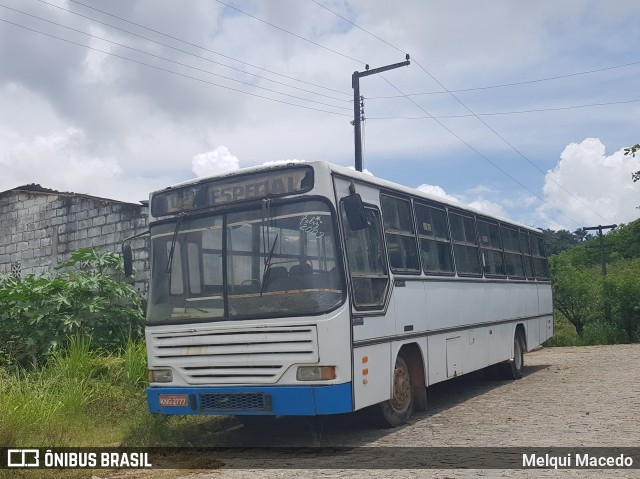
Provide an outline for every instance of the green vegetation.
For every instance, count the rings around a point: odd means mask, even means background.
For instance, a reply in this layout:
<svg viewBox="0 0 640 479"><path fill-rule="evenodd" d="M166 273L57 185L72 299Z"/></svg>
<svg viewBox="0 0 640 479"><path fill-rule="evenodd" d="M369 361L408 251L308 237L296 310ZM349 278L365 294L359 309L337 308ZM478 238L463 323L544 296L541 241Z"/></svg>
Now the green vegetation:
<svg viewBox="0 0 640 479"><path fill-rule="evenodd" d="M627 225L622 225L603 237L607 264L607 275L603 278L601 267L601 251L598 238L583 239L581 230L571 238L564 234L554 236L564 241L564 249L550 258L555 310L555 336L544 344L550 346L609 344L640 342L640 219Z"/></svg>
<svg viewBox="0 0 640 479"><path fill-rule="evenodd" d="M86 247L74 252L69 261L56 267L56 276L40 276L30 275L20 280L8 276L0 277L0 366L38 369L54 351L64 348L70 338L75 336L90 337L94 348L116 351L130 338L135 340L142 337L144 320L142 305L139 296L130 285L122 281L123 273L122 258L117 254Z"/></svg>
<svg viewBox="0 0 640 479"><path fill-rule="evenodd" d="M94 249L81 249L74 253L69 261L59 266L55 276L28 276L20 281L7 276L0 278L0 412L0 446L67 446L168 445L207 444L207 433L230 424L233 420L208 417L162 417L149 414L146 406L147 362L143 333L143 315L142 304L135 290L123 281L122 261L119 255Z"/></svg>

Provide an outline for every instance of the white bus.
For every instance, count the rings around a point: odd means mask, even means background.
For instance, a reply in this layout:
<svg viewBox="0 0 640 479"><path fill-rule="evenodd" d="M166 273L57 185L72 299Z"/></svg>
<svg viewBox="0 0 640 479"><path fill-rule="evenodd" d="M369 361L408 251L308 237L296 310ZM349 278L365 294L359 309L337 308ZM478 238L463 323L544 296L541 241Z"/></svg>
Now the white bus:
<svg viewBox="0 0 640 479"><path fill-rule="evenodd" d="M151 413L236 415L243 422L269 419L279 415L321 415L347 413L368 407L383 425L391 427L404 423L414 410L425 410L427 386L492 365L510 379L522 377L524 353L553 335L551 286L541 230L497 219L458 204L323 161L247 169L227 175L191 181L153 193L150 201L151 269L146 330L150 383L147 394Z"/></svg>

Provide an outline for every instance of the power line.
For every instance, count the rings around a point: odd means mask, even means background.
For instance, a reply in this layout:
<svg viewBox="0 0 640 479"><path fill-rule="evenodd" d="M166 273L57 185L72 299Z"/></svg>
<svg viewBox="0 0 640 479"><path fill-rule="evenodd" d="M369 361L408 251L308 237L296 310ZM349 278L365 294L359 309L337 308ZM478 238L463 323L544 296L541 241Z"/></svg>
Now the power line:
<svg viewBox="0 0 640 479"><path fill-rule="evenodd" d="M585 71L530 80L493 85L460 89L445 90L428 92L414 93L408 93L407 96L417 96L454 93L475 91L492 89L515 86L536 83L590 74L610 70L623 68L631 66L640 65L640 61L637 61L628 63ZM401 94L391 96L377 96L367 98L372 100L379 99L385 99L402 98ZM316 3L315 0L310 0Z"/></svg>
<svg viewBox="0 0 640 479"><path fill-rule="evenodd" d="M218 74L214 72L196 67L139 49L120 43L67 26L42 17L25 12L0 4L0 7L61 27L108 43L172 63L191 69L228 80L259 89L293 98L299 100L305 101L335 108L347 110L352 110L349 108L335 105L305 98L271 89L233 78Z"/></svg>
<svg viewBox="0 0 640 479"><path fill-rule="evenodd" d="M624 100L612 102L597 103L550 108L546 108L515 111L493 112L477 113L475 114L479 116L493 116L504 115L521 114L543 112L569 110L596 107L640 102L640 99L633 99L631 100ZM448 119L473 117L476 115L470 114L462 114L458 115L439 115L429 116L407 117L403 116L387 117L367 117L368 120L393 120L397 119L408 120L417 120L437 118L440 119ZM400 95L398 98L402 98Z"/></svg>
<svg viewBox="0 0 640 479"><path fill-rule="evenodd" d="M598 216L604 219L604 217L583 201L556 181L551 177L547 177L546 173L537 165L503 136L492 127L483 119L472 110L453 93L449 92L452 97L462 106L468 111L515 152L541 173L553 183ZM428 71L416 60L413 62L421 69L441 87L447 89L444 85Z"/></svg>
<svg viewBox="0 0 640 479"><path fill-rule="evenodd" d="M460 141L495 168L538 199L555 211L575 224L580 226L580 223L567 215L553 206L510 174L495 163L448 127L437 118L430 115L430 113L412 99L409 97L405 97L413 104L431 118L443 128ZM397 91L402 95L402 91L383 77L382 78Z"/></svg>
<svg viewBox="0 0 640 479"><path fill-rule="evenodd" d="M632 66L639 65L640 61L635 61L628 63L585 71L553 76L544 78L486 86L452 90L416 93L409 93L405 95L369 97L366 99L381 99L400 98L408 96L415 96L439 94L444 94L482 90L536 83L589 74ZM355 27L375 38L401 53L407 53L399 48L370 31L365 29L316 0L311 0L312 2Z"/></svg>
<svg viewBox="0 0 640 479"><path fill-rule="evenodd" d="M414 63L426 74L442 88L472 115L476 118L514 151L539 171L546 177L546 173L511 143L487 123L452 92L445 87L439 80L428 71L413 57ZM579 223L553 207L548 203L523 185L513 177L494 163L447 127L439 120L435 118L409 97L392 84L385 79L391 86L440 125L495 167L546 204L579 226ZM604 219L600 214L568 190L551 178L548 178L556 185L587 208L600 217ZM361 30L378 39L379 37L352 22L347 20L351 24L355 26ZM386 44L398 51L402 52L404 51L387 41L381 40ZM322 7L340 18L344 18L327 7ZM314 3L319 3L314 0Z"/></svg>
<svg viewBox="0 0 640 479"><path fill-rule="evenodd" d="M220 0L215 0L219 3L229 8L239 12L269 26L309 43L319 47L330 52L343 57L362 64L362 61L343 53L333 49L297 34L267 21Z"/></svg>
<svg viewBox="0 0 640 479"><path fill-rule="evenodd" d="M10 24L28 31L32 32L52 38L71 44L112 56L124 60L128 61L151 68L178 76L232 91L275 102L309 110L321 112L346 117L351 117L351 115L336 112L293 103L286 101L268 97L227 86L218 84L204 79L188 75L130 58L86 45L51 34L40 31L8 20L0 18L0 21Z"/></svg>
<svg viewBox="0 0 640 479"><path fill-rule="evenodd" d="M268 81L276 83L317 95L330 98L339 101L351 102L350 100L342 99L316 92L311 91L261 76L227 64L216 61L211 59L144 36L74 11L52 3L42 0L34 0L41 3L106 26L122 32L188 55L252 76ZM349 94L344 92L293 77L288 76L235 58L187 41L115 15L75 0L68 0L70 1L125 22L180 42L245 65L275 75L315 87L349 96Z"/></svg>
<svg viewBox="0 0 640 479"><path fill-rule="evenodd" d="M462 142L497 169L522 187L548 206L580 227L580 223L574 220L555 208L534 192L521 183L497 165L466 141L456 134L439 120L435 118L433 118L439 125L445 129ZM257 17L242 10L227 4L219 0L215 0L222 4L239 12L279 30L334 53L362 64L361 61L342 53L336 51L325 46L294 33ZM381 75L385 82L386 82L407 99L426 114L431 116L428 112L409 97L405 96L403 92ZM401 52L403 51L392 45L391 46L395 49ZM336 13L325 7L328 10L335 14ZM362 27L357 27L365 31ZM445 87L440 84L443 89Z"/></svg>

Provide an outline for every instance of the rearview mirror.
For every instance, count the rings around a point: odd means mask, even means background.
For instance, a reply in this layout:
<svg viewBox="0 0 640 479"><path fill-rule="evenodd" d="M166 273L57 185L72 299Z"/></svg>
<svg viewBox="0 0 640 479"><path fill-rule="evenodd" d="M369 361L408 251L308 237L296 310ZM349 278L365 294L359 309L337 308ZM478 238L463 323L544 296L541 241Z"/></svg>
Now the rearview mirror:
<svg viewBox="0 0 640 479"><path fill-rule="evenodd" d="M352 193L342 199L345 213L347 217L347 220L352 231L356 231L366 229L369 225L365 209L360 195L356 193Z"/></svg>
<svg viewBox="0 0 640 479"><path fill-rule="evenodd" d="M131 277L133 274L133 263L132 250L130 245L126 245L122 247L123 260L124 264L124 271L125 277Z"/></svg>

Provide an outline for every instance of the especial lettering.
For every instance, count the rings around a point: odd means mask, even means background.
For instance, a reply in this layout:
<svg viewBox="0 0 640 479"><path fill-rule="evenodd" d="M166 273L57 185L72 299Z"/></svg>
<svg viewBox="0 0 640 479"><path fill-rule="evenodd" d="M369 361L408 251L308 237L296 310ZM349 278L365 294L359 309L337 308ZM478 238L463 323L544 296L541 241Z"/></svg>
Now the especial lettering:
<svg viewBox="0 0 640 479"><path fill-rule="evenodd" d="M236 202L281 196L309 191L313 186L313 170L309 167L297 167L230 178L208 180L203 182L158 193L152 198L152 215L160 216Z"/></svg>
<svg viewBox="0 0 640 479"><path fill-rule="evenodd" d="M278 176L260 181L250 182L227 186L213 186L209 187L209 194L210 204L218 204L271 196L278 196L290 193L294 193L300 189L299 180L296 176L292 175L286 176Z"/></svg>

